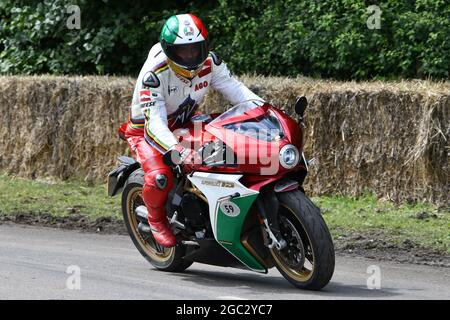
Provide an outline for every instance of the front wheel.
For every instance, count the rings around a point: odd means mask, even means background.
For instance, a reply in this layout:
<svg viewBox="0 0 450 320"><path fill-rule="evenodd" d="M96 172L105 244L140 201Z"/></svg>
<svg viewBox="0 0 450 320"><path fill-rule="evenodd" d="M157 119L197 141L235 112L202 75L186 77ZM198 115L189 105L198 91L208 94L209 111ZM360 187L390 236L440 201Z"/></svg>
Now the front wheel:
<svg viewBox="0 0 450 320"><path fill-rule="evenodd" d="M137 170L130 175L124 188L122 194L122 211L125 224L128 232L134 244L143 257L159 270L179 272L183 271L190 266L193 262L182 259L186 251L185 246L179 243L174 247L170 248L166 248L159 245L155 240L152 235L141 234L138 228L140 222L136 212L137 207L144 205L142 198L142 189L144 181L144 174L142 170Z"/></svg>
<svg viewBox="0 0 450 320"><path fill-rule="evenodd" d="M306 195L298 190L277 194L280 203L278 217L281 234L287 243L286 247L280 250L276 249L275 247L270 250L276 266L280 273L290 282L295 286L302 289L319 290L329 283L334 271L335 261L334 247L331 236L325 222L322 217L320 211Z"/></svg>

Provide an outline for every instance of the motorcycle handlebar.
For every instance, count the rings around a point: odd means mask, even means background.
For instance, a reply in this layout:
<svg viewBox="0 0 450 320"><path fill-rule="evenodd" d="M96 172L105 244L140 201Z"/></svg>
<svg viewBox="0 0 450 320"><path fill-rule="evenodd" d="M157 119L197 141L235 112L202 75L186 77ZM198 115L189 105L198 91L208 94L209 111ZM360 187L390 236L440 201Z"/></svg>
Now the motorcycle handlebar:
<svg viewBox="0 0 450 320"><path fill-rule="evenodd" d="M163 162L167 165L174 168L178 169L181 173L184 166L181 160L181 156L179 152L176 150L168 150L167 152L163 154ZM200 154L202 158L202 162L201 164L193 165L194 169L197 166L203 165L207 165L207 163L205 163L202 155L203 155L204 146L203 146L196 151Z"/></svg>

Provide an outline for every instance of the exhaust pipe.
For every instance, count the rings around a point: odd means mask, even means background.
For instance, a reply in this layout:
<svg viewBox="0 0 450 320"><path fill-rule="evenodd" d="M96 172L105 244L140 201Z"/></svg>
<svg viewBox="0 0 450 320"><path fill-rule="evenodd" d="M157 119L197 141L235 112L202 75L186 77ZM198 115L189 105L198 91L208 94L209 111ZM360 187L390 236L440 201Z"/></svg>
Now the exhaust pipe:
<svg viewBox="0 0 450 320"><path fill-rule="evenodd" d="M141 221L138 225L138 229L140 233L147 235L151 235L152 233L149 225L142 222Z"/></svg>
<svg viewBox="0 0 450 320"><path fill-rule="evenodd" d="M148 224L148 211L146 207L144 206L140 206L138 207L137 207L135 211L136 211L137 216L140 221L146 224Z"/></svg>

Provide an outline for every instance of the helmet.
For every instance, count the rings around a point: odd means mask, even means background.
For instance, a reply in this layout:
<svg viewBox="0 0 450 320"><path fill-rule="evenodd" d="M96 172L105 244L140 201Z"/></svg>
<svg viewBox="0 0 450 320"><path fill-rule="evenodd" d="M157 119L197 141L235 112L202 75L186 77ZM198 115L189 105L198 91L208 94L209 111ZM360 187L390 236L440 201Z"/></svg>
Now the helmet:
<svg viewBox="0 0 450 320"><path fill-rule="evenodd" d="M208 33L205 27L199 18L191 14L182 14L171 16L165 23L161 31L160 38L161 47L168 58L168 63L172 70L182 76L188 78L194 78L200 70L208 56L209 51L208 46Z"/></svg>

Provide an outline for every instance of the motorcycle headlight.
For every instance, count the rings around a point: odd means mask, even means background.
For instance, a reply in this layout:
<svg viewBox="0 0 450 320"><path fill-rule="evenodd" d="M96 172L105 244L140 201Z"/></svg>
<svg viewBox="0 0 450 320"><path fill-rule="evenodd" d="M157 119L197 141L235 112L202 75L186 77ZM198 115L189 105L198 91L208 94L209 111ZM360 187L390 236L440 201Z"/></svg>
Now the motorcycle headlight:
<svg viewBox="0 0 450 320"><path fill-rule="evenodd" d="M299 152L297 148L293 145L289 144L283 147L280 151L279 156L280 164L286 169L290 169L294 167L298 164L299 160Z"/></svg>

